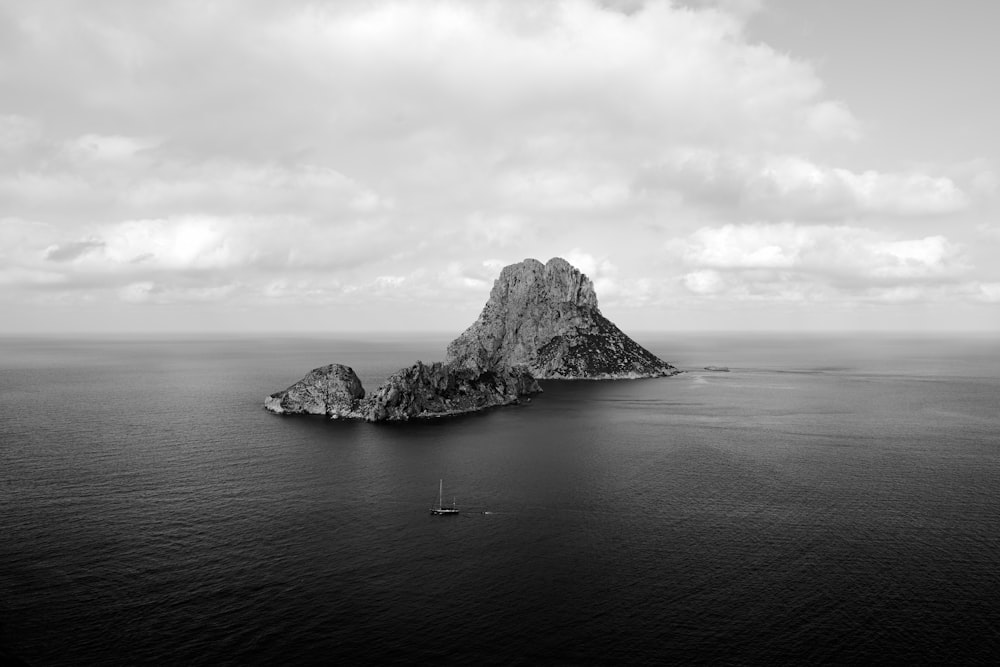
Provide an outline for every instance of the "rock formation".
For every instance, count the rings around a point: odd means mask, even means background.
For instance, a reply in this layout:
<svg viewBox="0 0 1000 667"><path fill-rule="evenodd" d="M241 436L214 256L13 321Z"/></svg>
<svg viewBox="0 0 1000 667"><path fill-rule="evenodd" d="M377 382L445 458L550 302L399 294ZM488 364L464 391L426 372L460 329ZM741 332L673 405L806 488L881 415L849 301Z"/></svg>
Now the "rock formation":
<svg viewBox="0 0 1000 667"><path fill-rule="evenodd" d="M371 421L394 421L459 414L519 402L521 397L542 391L535 378L566 379L611 379L668 376L680 372L633 341L600 313L592 282L563 259L554 258L544 265L532 258L503 269L478 320L447 347L447 362L419 363L396 372L368 397L353 369L336 364L315 369L294 385L265 399L265 409L280 414L320 414L336 418L359 418Z"/></svg>
<svg viewBox="0 0 1000 667"><path fill-rule="evenodd" d="M368 397L352 368L335 364L315 369L294 385L265 399L265 409L278 414L321 414L335 418L357 418L372 421L394 421L460 414L519 402L521 397L542 391L537 382L524 367L501 367L480 372L439 362L427 365L419 361L411 367L402 369L391 376Z"/></svg>
<svg viewBox="0 0 1000 667"><path fill-rule="evenodd" d="M337 418L343 417L350 418L363 417L361 402L365 395L365 390L352 368L338 364L331 364L311 371L301 380L284 390L268 396L265 400L265 408L278 414L319 414Z"/></svg>
<svg viewBox="0 0 1000 667"><path fill-rule="evenodd" d="M404 420L415 417L431 417L473 412L484 408L515 403L523 396L542 391L535 379L524 367L498 367L480 372L439 362L428 365L418 361L414 366L397 371L365 401L364 414L369 421Z"/></svg>
<svg viewBox="0 0 1000 667"><path fill-rule="evenodd" d="M538 379L610 379L666 376L676 374L677 370L636 343L600 313L592 281L561 258L554 258L544 265L533 258L505 267L495 282L489 299L477 321L447 347L447 358L450 363L477 370L506 365L525 365Z"/></svg>

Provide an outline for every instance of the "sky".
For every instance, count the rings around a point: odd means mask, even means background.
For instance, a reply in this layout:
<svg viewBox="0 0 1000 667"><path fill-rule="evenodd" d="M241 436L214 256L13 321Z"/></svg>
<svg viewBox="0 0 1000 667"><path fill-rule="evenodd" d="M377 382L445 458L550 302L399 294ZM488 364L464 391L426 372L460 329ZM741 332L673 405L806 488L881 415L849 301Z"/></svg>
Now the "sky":
<svg viewBox="0 0 1000 667"><path fill-rule="evenodd" d="M261 332L461 331L476 319L502 266L530 258L564 257L593 279L602 312L626 331L1000 331L1000 90L993 71L1000 60L1000 4L977 1L648 0L402 0L177 2L0 0L0 334L123 332Z"/></svg>

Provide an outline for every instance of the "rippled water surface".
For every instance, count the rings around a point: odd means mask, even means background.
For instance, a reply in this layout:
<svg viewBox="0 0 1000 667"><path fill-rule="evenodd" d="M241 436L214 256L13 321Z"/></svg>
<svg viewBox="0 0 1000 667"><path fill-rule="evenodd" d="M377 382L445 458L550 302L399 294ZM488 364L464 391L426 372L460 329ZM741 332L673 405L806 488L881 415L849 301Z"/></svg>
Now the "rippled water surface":
<svg viewBox="0 0 1000 667"><path fill-rule="evenodd" d="M743 664L757 661L987 663L1000 648L1000 343L984 338L684 335L638 336L639 341L688 372L670 379L611 382L549 382L531 404L435 422L383 425L270 415L260 408L265 394L284 388L315 366L338 361L354 367L369 390L398 366L441 358L447 337L339 339L2 339L0 351L0 647L29 664L298 664L339 659L382 663L529 664L657 663L672 660ZM440 478L464 512L458 517L429 516ZM710 365L730 367L729 374L701 370Z"/></svg>

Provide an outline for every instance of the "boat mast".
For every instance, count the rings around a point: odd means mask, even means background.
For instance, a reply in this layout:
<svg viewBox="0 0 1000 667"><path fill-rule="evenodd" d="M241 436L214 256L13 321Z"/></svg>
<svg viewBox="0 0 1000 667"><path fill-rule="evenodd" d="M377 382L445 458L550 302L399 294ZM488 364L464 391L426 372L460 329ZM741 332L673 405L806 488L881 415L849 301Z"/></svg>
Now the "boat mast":
<svg viewBox="0 0 1000 667"><path fill-rule="evenodd" d="M438 508L442 508L442 503L443 483L443 479L439 480L439 495Z"/></svg>

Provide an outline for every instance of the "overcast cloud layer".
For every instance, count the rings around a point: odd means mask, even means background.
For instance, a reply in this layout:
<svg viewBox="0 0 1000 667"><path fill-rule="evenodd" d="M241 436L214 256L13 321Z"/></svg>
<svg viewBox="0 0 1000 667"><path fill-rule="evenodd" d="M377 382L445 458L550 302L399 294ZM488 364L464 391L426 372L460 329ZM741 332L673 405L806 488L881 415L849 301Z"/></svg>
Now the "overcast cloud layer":
<svg viewBox="0 0 1000 667"><path fill-rule="evenodd" d="M501 266L529 257L564 256L594 278L603 311L624 326L646 329L749 328L911 328L1000 329L1000 233L996 155L968 155L960 164L926 155L918 165L880 156L875 166L861 166L873 124L829 93L814 62L751 39L749 28L756 12L772 11L755 3L683 6L666 2L189 2L31 2L0 5L0 302L5 312L0 331L461 329L476 317Z"/></svg>

